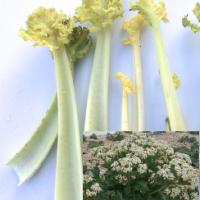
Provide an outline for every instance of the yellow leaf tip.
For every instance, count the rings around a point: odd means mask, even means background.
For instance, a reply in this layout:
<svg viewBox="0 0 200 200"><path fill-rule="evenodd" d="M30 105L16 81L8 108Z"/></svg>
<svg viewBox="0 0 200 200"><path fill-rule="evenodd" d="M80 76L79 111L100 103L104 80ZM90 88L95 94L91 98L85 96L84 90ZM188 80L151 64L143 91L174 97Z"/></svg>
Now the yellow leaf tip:
<svg viewBox="0 0 200 200"><path fill-rule="evenodd" d="M128 77L129 76L127 76L121 72L119 72L115 74L115 77L119 79L122 83L122 86L124 90L128 93L129 93L133 92L133 94L136 90L132 82Z"/></svg>
<svg viewBox="0 0 200 200"><path fill-rule="evenodd" d="M123 25L123 29L129 34L129 37L123 41L123 44L128 45L128 44L133 45L139 42L139 37L140 31L144 23L144 19L142 15L138 14L137 15L132 18L132 19L125 21Z"/></svg>

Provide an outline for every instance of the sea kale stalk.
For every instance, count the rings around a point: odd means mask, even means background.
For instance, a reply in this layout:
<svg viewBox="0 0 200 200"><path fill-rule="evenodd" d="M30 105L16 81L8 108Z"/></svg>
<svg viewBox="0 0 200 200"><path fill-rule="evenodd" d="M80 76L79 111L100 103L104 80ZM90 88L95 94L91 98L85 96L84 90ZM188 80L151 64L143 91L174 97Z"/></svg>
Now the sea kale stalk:
<svg viewBox="0 0 200 200"><path fill-rule="evenodd" d="M55 142L57 137L58 127L58 120L57 99L57 95L55 95L49 109L33 135L25 145L7 162L7 166L8 165L14 168L19 178L19 185L23 183L33 176L40 167L47 156L50 150ZM88 28L82 27L74 27L73 31L72 36L68 44L65 44L65 49L69 59L70 59L70 63L72 72L72 76L74 73L74 64L79 60L86 56L92 45L92 42Z"/></svg>
<svg viewBox="0 0 200 200"><path fill-rule="evenodd" d="M196 24L191 22L188 18L188 15L184 17L182 23L183 21L183 26L186 27L190 27L193 32L195 33L200 32L200 24ZM193 13L196 17L199 23L200 23L200 3L196 3L194 10L193 8Z"/></svg>
<svg viewBox="0 0 200 200"><path fill-rule="evenodd" d="M96 32L96 44L92 70L89 88L87 103L85 123L85 131L104 131L108 130L108 97L109 79L110 63L111 41L111 27L114 20L115 19L123 14L123 0L84 0L81 7L77 8L76 11L77 17L80 22L86 22L91 32Z"/></svg>
<svg viewBox="0 0 200 200"><path fill-rule="evenodd" d="M138 14L129 20L124 22L123 29L128 32L129 36L128 38L123 41L124 44L133 46L134 69L133 82L136 88L134 102L134 131L144 131L145 129L145 116L144 103L143 82L142 64L141 61L141 30L144 23L144 19L142 15Z"/></svg>
<svg viewBox="0 0 200 200"><path fill-rule="evenodd" d="M170 126L172 131L185 131L186 127L177 97L176 92L176 90L173 83L172 76L168 60L167 55L162 36L160 26L160 21L168 22L168 20L165 5L163 1L162 0L158 3L156 3L152 0L140 0L137 2L132 3L131 10L136 11L138 11L144 18L147 23L151 26L154 36L157 48L157 52L160 65L160 69L159 70L161 78L161 80L163 88L164 96L168 113L169 120Z"/></svg>
<svg viewBox="0 0 200 200"><path fill-rule="evenodd" d="M35 46L47 46L50 50L54 58L56 75L58 107L58 141L56 174L55 193L55 200L64 200L68 199L79 200L83 199L83 188L82 161L81 140L80 136L76 101L69 55L65 52L65 45L69 44L73 36L73 30L75 26L75 21L64 13L62 12L58 12L52 8L46 8L40 7L29 16L27 23L27 28L21 30L21 35L24 40L29 40L33 42Z"/></svg>
<svg viewBox="0 0 200 200"><path fill-rule="evenodd" d="M129 114L128 98L130 93L134 93L135 92L135 88L133 84L126 75L120 72L115 75L121 82L122 84L122 102L121 119L121 130L124 131L131 131L130 123Z"/></svg>

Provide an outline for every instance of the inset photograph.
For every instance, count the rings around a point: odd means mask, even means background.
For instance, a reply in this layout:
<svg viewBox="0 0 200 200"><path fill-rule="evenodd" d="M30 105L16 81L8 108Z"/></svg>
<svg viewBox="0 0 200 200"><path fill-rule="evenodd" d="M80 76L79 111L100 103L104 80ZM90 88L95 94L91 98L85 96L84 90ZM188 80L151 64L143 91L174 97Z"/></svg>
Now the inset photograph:
<svg viewBox="0 0 200 200"><path fill-rule="evenodd" d="M84 200L169 200L199 200L199 195L198 187L199 181L199 132L144 132L140 133L126 132L116 132L92 133L85 133L83 139L84 143L83 147L84 183Z"/></svg>

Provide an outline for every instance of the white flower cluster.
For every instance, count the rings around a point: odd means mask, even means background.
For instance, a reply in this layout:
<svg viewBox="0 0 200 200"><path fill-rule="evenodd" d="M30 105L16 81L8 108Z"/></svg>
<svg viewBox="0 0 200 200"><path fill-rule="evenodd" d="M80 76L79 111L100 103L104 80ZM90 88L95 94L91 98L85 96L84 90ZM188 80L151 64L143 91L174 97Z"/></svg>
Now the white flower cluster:
<svg viewBox="0 0 200 200"><path fill-rule="evenodd" d="M164 192L166 194L171 198L174 199L178 197L179 199L188 200L198 200L198 194L197 192L193 192L189 193L187 188L181 185L177 185L174 187L165 189Z"/></svg>
<svg viewBox="0 0 200 200"><path fill-rule="evenodd" d="M168 196L169 199L173 199L177 198L181 200L198 200L198 195L197 191L198 185L198 176L199 178L198 170L192 167L190 157L181 153L175 153L172 147L164 142L158 141L144 134L140 135L133 135L126 138L118 143L113 144L112 146L108 145L103 146L92 149L90 156L92 160L98 161L99 172L100 176L98 178L102 183L111 181L111 184L120 184L124 187L133 187L128 184L135 182L133 185L137 185L137 181L145 181L149 188L149 190L153 190L152 193L153 195L157 190ZM101 185L97 185L96 180L91 180L94 184L87 187L86 196L89 197L93 196L102 191ZM85 175L84 179L88 180L90 178ZM104 173L100 173L103 169ZM112 173L112 176L108 175Z"/></svg>
<svg viewBox="0 0 200 200"><path fill-rule="evenodd" d="M84 184L87 184L93 181L93 175L91 174L85 174L84 177Z"/></svg>
<svg viewBox="0 0 200 200"><path fill-rule="evenodd" d="M98 193L102 190L99 184L100 183L95 183L90 187L91 188L86 190L86 195L89 197L95 197L97 194Z"/></svg>

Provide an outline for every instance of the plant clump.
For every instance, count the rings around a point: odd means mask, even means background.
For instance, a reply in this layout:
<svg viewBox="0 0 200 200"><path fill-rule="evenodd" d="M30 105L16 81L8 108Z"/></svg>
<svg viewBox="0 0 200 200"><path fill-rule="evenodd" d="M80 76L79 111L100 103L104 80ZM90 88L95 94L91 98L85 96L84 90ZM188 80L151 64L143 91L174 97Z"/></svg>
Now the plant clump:
<svg viewBox="0 0 200 200"><path fill-rule="evenodd" d="M107 140L112 141L120 141L124 139L125 137L122 132L117 132L114 134L107 133L106 138Z"/></svg>
<svg viewBox="0 0 200 200"><path fill-rule="evenodd" d="M98 200L102 199L107 200L113 199L122 200L198 200L198 170L191 165L191 160L189 156L183 153L175 152L173 148L163 141L157 141L144 133L139 135L131 135L123 140L112 145L106 145L91 149L89 153L90 162L84 162L84 200Z"/></svg>
<svg viewBox="0 0 200 200"><path fill-rule="evenodd" d="M97 136L94 132L90 137L90 139L92 139L96 140L97 138Z"/></svg>
<svg viewBox="0 0 200 200"><path fill-rule="evenodd" d="M92 140L91 141L90 140L88 144L88 148L91 148L89 149L101 146L105 143L104 142L100 140L101 141L96 140Z"/></svg>
<svg viewBox="0 0 200 200"><path fill-rule="evenodd" d="M177 147L176 146L175 151L186 154L191 157L192 164L194 167L199 168L199 143L196 138L197 137L186 136L179 138L179 142L186 144L190 144L189 146L185 146Z"/></svg>

